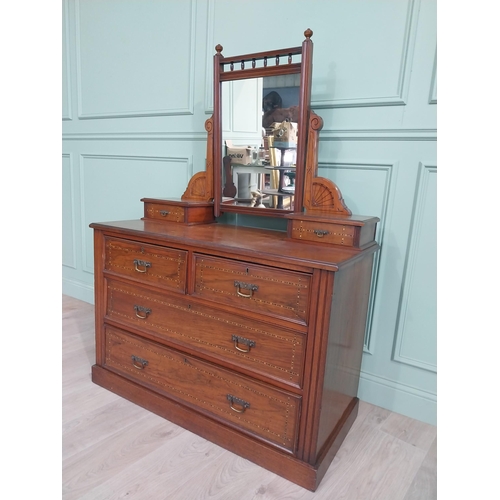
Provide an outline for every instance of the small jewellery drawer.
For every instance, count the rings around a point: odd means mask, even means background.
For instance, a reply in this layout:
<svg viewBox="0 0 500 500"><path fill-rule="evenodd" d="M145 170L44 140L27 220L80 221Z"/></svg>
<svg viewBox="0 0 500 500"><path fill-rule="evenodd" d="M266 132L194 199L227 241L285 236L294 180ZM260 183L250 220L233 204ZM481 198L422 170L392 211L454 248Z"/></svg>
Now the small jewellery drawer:
<svg viewBox="0 0 500 500"><path fill-rule="evenodd" d="M277 327L271 324L252 320L205 306L201 306L186 296L155 292L118 281L108 280L107 295L106 318L155 336L160 340L167 340L211 356L232 364L236 368L241 367L296 387L302 387L302 378L306 335Z"/></svg>
<svg viewBox="0 0 500 500"><path fill-rule="evenodd" d="M143 198L144 206L144 219L152 219L158 221L172 222L190 225L204 224L214 222L213 202L207 201L191 201L173 200L149 198Z"/></svg>
<svg viewBox="0 0 500 500"><path fill-rule="evenodd" d="M356 227L351 225L325 223L313 221L293 220L292 223L291 237L295 239L318 242L322 243L342 245L350 247L354 246Z"/></svg>
<svg viewBox="0 0 500 500"><path fill-rule="evenodd" d="M179 250L134 242L127 240L108 238L105 244L105 270L110 271L146 283L158 285L168 289L184 292L186 287L187 252Z"/></svg>
<svg viewBox="0 0 500 500"><path fill-rule="evenodd" d="M307 324L311 276L309 274L252 264L226 259L195 254L195 294L209 300L234 306L247 310L295 321L302 324Z"/></svg>
<svg viewBox="0 0 500 500"><path fill-rule="evenodd" d="M106 330L105 367L162 394L184 403L206 414L213 416L291 452L295 452L301 398L228 371L216 366L108 326Z"/></svg>
<svg viewBox="0 0 500 500"><path fill-rule="evenodd" d="M145 203L145 216L148 218L174 222L184 222L185 216L185 209L182 207L171 206L167 206L163 204L155 203Z"/></svg>

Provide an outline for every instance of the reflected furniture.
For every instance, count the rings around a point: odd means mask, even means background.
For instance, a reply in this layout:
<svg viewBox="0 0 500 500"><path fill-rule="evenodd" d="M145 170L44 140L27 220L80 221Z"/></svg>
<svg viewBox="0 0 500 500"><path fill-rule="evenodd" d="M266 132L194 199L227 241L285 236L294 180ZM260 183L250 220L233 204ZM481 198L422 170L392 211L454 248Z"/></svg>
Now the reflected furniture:
<svg viewBox="0 0 500 500"><path fill-rule="evenodd" d="M225 59L220 46L216 47L214 116L205 123L208 134L206 169L194 175L180 200L143 198L144 212L142 219L90 224L94 231L95 282L96 362L92 368L92 381L145 408L314 492L356 418L358 406L357 393L365 332L374 253L379 249L375 239L378 217L352 215L344 203L341 192L332 181L317 176L317 149L321 118L309 109L312 50L311 33L309 29L302 47ZM220 65L250 60L245 78L253 68L258 76L294 71L301 75L300 113L294 203L288 208L257 208L224 202L220 79L241 78L231 70L222 77ZM226 212L280 217L286 221L287 232L218 223L220 214ZM302 56L301 62L258 67L253 60L291 55Z"/></svg>

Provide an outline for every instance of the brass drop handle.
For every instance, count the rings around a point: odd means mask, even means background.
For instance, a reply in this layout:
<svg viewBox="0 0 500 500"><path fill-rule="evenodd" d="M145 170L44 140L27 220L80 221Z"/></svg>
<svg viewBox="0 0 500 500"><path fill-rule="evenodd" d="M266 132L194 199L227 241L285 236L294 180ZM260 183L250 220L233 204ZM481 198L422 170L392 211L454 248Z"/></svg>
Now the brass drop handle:
<svg viewBox="0 0 500 500"><path fill-rule="evenodd" d="M148 316L152 311L151 309L141 306L137 305L134 305L134 308L136 316L141 319L146 319Z"/></svg>
<svg viewBox="0 0 500 500"><path fill-rule="evenodd" d="M326 230L317 230L317 229L313 231L319 238L325 237L324 236L329 234L330 232Z"/></svg>
<svg viewBox="0 0 500 500"><path fill-rule="evenodd" d="M135 259L133 262L135 266L135 270L138 272L142 273L146 273L148 268L151 267L151 262ZM141 269L139 268L140 266L141 268Z"/></svg>
<svg viewBox="0 0 500 500"><path fill-rule="evenodd" d="M253 292L257 291L258 290L258 286L253 284L241 282L234 280L234 285L237 289L237 294L242 297L246 298L250 298L253 296ZM241 289L251 290L249 294L243 293L242 294Z"/></svg>
<svg viewBox="0 0 500 500"><path fill-rule="evenodd" d="M235 349L241 352L247 353L250 352L251 348L256 346L256 342L252 340L232 334L232 340L234 341L234 345ZM240 347L239 347L239 343L247 346L246 350Z"/></svg>
<svg viewBox="0 0 500 500"><path fill-rule="evenodd" d="M160 215L165 217L166 216L170 214L170 211L162 210L158 212L160 213Z"/></svg>
<svg viewBox="0 0 500 500"><path fill-rule="evenodd" d="M250 407L250 403L247 402L230 394L227 394L227 400L229 401L230 407L232 410L238 413L243 413L247 410L246 409ZM234 404L241 406L241 410L240 408L236 408L235 409Z"/></svg>
<svg viewBox="0 0 500 500"><path fill-rule="evenodd" d="M140 370L144 369L147 364L148 366L148 361L141 358L137 356L133 355L131 357L133 366L137 369L141 369Z"/></svg>

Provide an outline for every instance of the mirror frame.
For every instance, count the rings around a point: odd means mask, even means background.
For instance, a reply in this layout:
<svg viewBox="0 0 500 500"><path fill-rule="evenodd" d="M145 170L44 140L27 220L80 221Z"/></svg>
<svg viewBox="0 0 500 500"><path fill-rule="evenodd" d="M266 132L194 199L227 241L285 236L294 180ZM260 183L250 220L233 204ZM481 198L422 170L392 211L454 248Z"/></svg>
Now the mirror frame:
<svg viewBox="0 0 500 500"><path fill-rule="evenodd" d="M313 44L311 40L312 30L308 29L304 32L305 39L301 46L297 47L226 57L222 55L223 46L217 44L214 59L214 102L213 125L213 176L214 216L218 217L223 212L232 212L263 216L282 217L303 211L303 196L309 120L312 72L312 60ZM289 210L270 208L264 210L251 207L232 205L226 205L222 203L222 172L223 168L222 141L222 82L261 77L284 75L300 73L298 136L297 141L295 190L293 210ZM300 62L292 63L292 57L300 54ZM276 61L275 65L267 66L267 61L274 57ZM283 56L286 60L285 64L280 63ZM257 61L262 61L262 66L257 66ZM248 62L250 67L245 67Z"/></svg>

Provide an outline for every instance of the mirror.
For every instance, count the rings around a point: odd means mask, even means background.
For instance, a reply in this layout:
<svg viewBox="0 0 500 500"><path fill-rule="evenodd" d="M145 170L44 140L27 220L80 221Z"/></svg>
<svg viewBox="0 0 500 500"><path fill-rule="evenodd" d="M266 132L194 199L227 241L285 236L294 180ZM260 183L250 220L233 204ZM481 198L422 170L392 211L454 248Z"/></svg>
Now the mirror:
<svg viewBox="0 0 500 500"><path fill-rule="evenodd" d="M222 193L222 205L229 204L240 207L271 208L292 210L294 199L300 79L298 74L222 82L222 130L223 152Z"/></svg>
<svg viewBox="0 0 500 500"><path fill-rule="evenodd" d="M309 112L312 48L312 31L306 30L306 39L300 47L225 58L222 54L222 47L217 45L214 60L214 121L213 125L214 205L215 217L224 212L250 213L254 215L281 216L302 211L302 195L305 164L307 128Z"/></svg>

